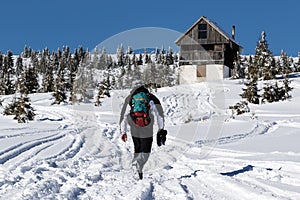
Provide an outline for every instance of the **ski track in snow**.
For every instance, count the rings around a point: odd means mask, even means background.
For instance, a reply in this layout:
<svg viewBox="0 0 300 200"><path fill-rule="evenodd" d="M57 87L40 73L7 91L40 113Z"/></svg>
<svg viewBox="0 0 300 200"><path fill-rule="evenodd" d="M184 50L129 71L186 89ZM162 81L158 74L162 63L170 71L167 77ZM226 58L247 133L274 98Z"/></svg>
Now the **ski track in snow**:
<svg viewBox="0 0 300 200"><path fill-rule="evenodd" d="M115 199L248 199L300 199L300 175L298 163L289 161L261 161L253 159L257 154L221 149L223 145L234 143L261 135L270 134L277 128L279 122L268 122L260 121L248 132L219 137L214 140L199 140L193 143L186 142L176 139L176 137L168 136L167 145L158 148L153 140L153 151L145 168L145 179L139 182L133 178L130 165L133 149L130 137L127 143L121 142L117 122L106 117L100 109L95 109L91 106L83 107L57 106L53 109L39 104L36 108L40 114L35 123L45 123L45 126L32 127L24 125L18 128L0 128L0 144L6 148L0 149L0 199ZM215 110L215 106L211 103L210 96L206 91L201 90L189 95L181 93L167 95L162 98L162 102L165 109L167 125L171 126L192 121L209 121ZM202 157L204 148L210 149L209 155Z"/></svg>

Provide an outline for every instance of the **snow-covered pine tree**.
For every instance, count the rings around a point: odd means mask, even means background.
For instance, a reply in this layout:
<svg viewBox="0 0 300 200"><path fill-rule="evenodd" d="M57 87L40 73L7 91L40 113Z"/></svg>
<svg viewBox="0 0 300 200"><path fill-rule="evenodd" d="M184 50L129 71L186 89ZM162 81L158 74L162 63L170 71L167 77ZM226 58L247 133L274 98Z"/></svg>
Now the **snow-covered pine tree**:
<svg viewBox="0 0 300 200"><path fill-rule="evenodd" d="M249 56L249 59L245 58L244 65L246 65L245 68L245 78L249 80L250 80L253 75L251 74L256 74L256 77L258 72L257 68L254 68L253 59L253 57L251 56Z"/></svg>
<svg viewBox="0 0 300 200"><path fill-rule="evenodd" d="M108 57L105 49L102 49L100 53L100 54L95 56L94 65L95 65L97 69L104 70L106 69L108 64L107 61ZM120 57L120 61L121 59L123 63L123 58Z"/></svg>
<svg viewBox="0 0 300 200"><path fill-rule="evenodd" d="M259 90L257 84L257 79L254 77L250 79L250 81L245 82L245 84L246 88L241 89L243 90L242 94L240 94L241 97L245 99L249 102L254 104L258 104L260 103L260 99Z"/></svg>
<svg viewBox="0 0 300 200"><path fill-rule="evenodd" d="M262 96L262 103L270 102L268 103L270 103L274 101L273 99L272 90L271 92L272 88L270 84L271 83L265 83L265 86L263 88L264 92Z"/></svg>
<svg viewBox="0 0 300 200"><path fill-rule="evenodd" d="M148 64L147 65L144 72L144 77L143 79L145 84L149 84L156 83L158 75L155 63L152 63L152 62Z"/></svg>
<svg viewBox="0 0 300 200"><path fill-rule="evenodd" d="M243 78L244 73L242 69L242 66L241 57L239 53L240 52L237 52L237 56L234 59L233 65L233 69L232 74L233 74L231 78L234 79L236 79Z"/></svg>
<svg viewBox="0 0 300 200"><path fill-rule="evenodd" d="M2 71L3 61L3 55L1 51L0 52L0 73Z"/></svg>
<svg viewBox="0 0 300 200"><path fill-rule="evenodd" d="M80 58L77 52L77 49L75 49L75 52L73 58L72 56L69 62L69 71L68 69L69 77L69 89L70 93L69 102L74 102L75 95L74 88L74 84L76 77L76 75L78 70L79 62L80 64L79 58ZM82 59L84 59L83 57Z"/></svg>
<svg viewBox="0 0 300 200"><path fill-rule="evenodd" d="M23 58L29 58L31 55L32 50L29 46L28 48L27 45L25 45L22 55Z"/></svg>
<svg viewBox="0 0 300 200"><path fill-rule="evenodd" d="M15 109L15 115L14 120L15 118L18 122L19 123L25 123L34 119L35 114L34 111L35 111L33 107L31 105L30 100L27 94L21 94L21 98L20 96L17 100L17 106Z"/></svg>
<svg viewBox="0 0 300 200"><path fill-rule="evenodd" d="M294 89L290 86L291 82L289 78L289 74L293 71L292 67L293 63L291 63L291 60L287 58L286 54L283 50L282 52L283 58L284 58L282 63L282 67L283 71L282 74L284 78L283 82L282 93L282 98L285 100L291 98L291 94L290 92Z"/></svg>
<svg viewBox="0 0 300 200"><path fill-rule="evenodd" d="M9 104L4 108L3 115L14 115L16 113L16 109L18 105L16 96L14 96L11 103Z"/></svg>
<svg viewBox="0 0 300 200"><path fill-rule="evenodd" d="M142 81L142 75L141 71L140 66L139 66L136 64L138 63L134 64L130 67L132 67L132 82L133 86L137 84L135 83L140 81L141 79Z"/></svg>
<svg viewBox="0 0 300 200"><path fill-rule="evenodd" d="M257 68L258 72L258 77L259 79L268 80L273 79L271 70L273 66L272 65L272 53L269 48L268 45L268 43L266 39L266 33L263 31L261 35L261 39L258 42L255 50L256 50L254 58L254 67Z"/></svg>
<svg viewBox="0 0 300 200"><path fill-rule="evenodd" d="M89 101L89 99L93 97L93 94L91 94L91 90L95 87L92 67L93 63L89 61L91 61L92 60L88 60L84 61L81 61L79 65L75 80L74 79L73 90L73 95L71 99L70 100L71 103L80 102L85 102Z"/></svg>
<svg viewBox="0 0 300 200"><path fill-rule="evenodd" d="M116 55L117 59L117 65L119 66L123 66L124 64L124 48L122 43L117 49Z"/></svg>
<svg viewBox="0 0 300 200"><path fill-rule="evenodd" d="M19 65L19 69L17 74L18 74L15 86L16 95L17 93L22 94L28 94L29 92L29 91L26 84L26 77L27 79L26 73L26 69L22 66L24 65L20 66L22 64L17 64Z"/></svg>
<svg viewBox="0 0 300 200"><path fill-rule="evenodd" d="M36 93L39 87L38 79L38 75L35 70L33 66L29 65L30 66L26 67L25 72L25 80L26 80L25 84L28 90L28 93Z"/></svg>
<svg viewBox="0 0 300 200"><path fill-rule="evenodd" d="M137 65L143 65L143 58L142 54L139 54L139 59L138 57Z"/></svg>
<svg viewBox="0 0 300 200"><path fill-rule="evenodd" d="M295 62L295 70L293 71L298 72L300 72L300 52L298 52L298 60L296 64Z"/></svg>
<svg viewBox="0 0 300 200"><path fill-rule="evenodd" d="M37 63L39 59L40 60L39 64L33 64L33 65L37 71L39 73L44 74L46 71L49 64L50 56L50 52L48 48L44 48L41 54L41 56L37 56L41 58L35 58L38 60L36 61Z"/></svg>
<svg viewBox="0 0 300 200"><path fill-rule="evenodd" d="M107 78L103 80L99 85L98 83L97 90L98 91L96 97L95 106L101 106L102 104L101 99L105 98L105 96L110 97L111 95L110 96L111 85L109 77L107 77Z"/></svg>
<svg viewBox="0 0 300 200"><path fill-rule="evenodd" d="M13 76L15 75L14 62L13 58L13 54L11 50L10 49L7 53L7 63L9 71L9 73Z"/></svg>
<svg viewBox="0 0 300 200"><path fill-rule="evenodd" d="M280 67L277 73L279 75L287 75L292 72L292 64L285 51L283 49L281 52L280 59L280 63L279 61Z"/></svg>
<svg viewBox="0 0 300 200"><path fill-rule="evenodd" d="M150 54L149 56L145 50L146 53L143 55L145 55L144 64L147 64L152 63L151 60L151 56Z"/></svg>
<svg viewBox="0 0 300 200"><path fill-rule="evenodd" d="M54 69L53 71L56 60L52 58L51 62L49 63L45 73L43 75L42 83L42 87L41 91L44 92L53 92L54 90L54 76L53 78Z"/></svg>
<svg viewBox="0 0 300 200"><path fill-rule="evenodd" d="M284 99L284 93L285 95L284 88L278 84L278 81L275 81L275 85L271 86L273 87L273 95L272 93L274 101L277 102Z"/></svg>
<svg viewBox="0 0 300 200"><path fill-rule="evenodd" d="M128 89L132 88L133 82L134 73L132 68L135 68L129 64L131 63L129 63L126 66L122 67L121 68L121 77L120 75L119 79L121 82L120 86L121 85L122 85L121 89ZM106 74L105 76L107 76ZM105 81L105 78L104 79Z"/></svg>
<svg viewBox="0 0 300 200"><path fill-rule="evenodd" d="M103 84L99 84L97 87L97 93L96 97L95 106L101 106L102 104L101 99L104 98L104 94L105 88Z"/></svg>
<svg viewBox="0 0 300 200"><path fill-rule="evenodd" d="M24 69L19 75L18 77L15 97L13 98L12 103L7 106L4 110L4 114L7 115L15 115L14 119L15 119L20 123L24 123L34 119L35 114L33 108L30 103L30 100L28 96L28 89L25 83L26 83L26 73ZM17 95L21 96L17 98Z"/></svg>
<svg viewBox="0 0 300 200"><path fill-rule="evenodd" d="M17 77L22 73L24 69L23 64L23 60L21 56L20 55L17 57L16 64L16 77Z"/></svg>
<svg viewBox="0 0 300 200"><path fill-rule="evenodd" d="M169 50L167 54L166 55L166 65L173 65L174 64L173 51L171 47L169 47Z"/></svg>
<svg viewBox="0 0 300 200"><path fill-rule="evenodd" d="M260 95L258 94L259 92L258 85L257 87L258 77L258 70L257 66L255 66L251 56L250 55L249 60L247 66L246 75L247 81L244 82L245 88L242 88L243 92L240 95L240 96L248 101L248 102L256 104L259 104Z"/></svg>
<svg viewBox="0 0 300 200"><path fill-rule="evenodd" d="M51 104L56 104L65 103L67 98L66 91L66 87L64 75L65 69L65 67L63 62L60 62L60 66L59 67L57 76L55 81L55 85L53 95L55 99L53 103Z"/></svg>
<svg viewBox="0 0 300 200"><path fill-rule="evenodd" d="M275 83L272 84L271 82L266 82L264 87L263 88L263 92L264 90L262 97L262 103L270 103L275 102L280 100L280 95L279 93L281 89L279 88L278 83L276 80Z"/></svg>
<svg viewBox="0 0 300 200"><path fill-rule="evenodd" d="M293 96L291 94L290 92L294 89L290 86L291 82L288 77L289 76L285 76L284 80L283 81L283 96L284 94L283 98L284 100L289 99Z"/></svg>
<svg viewBox="0 0 300 200"><path fill-rule="evenodd" d="M127 54L132 54L133 52L133 50L131 46L128 46L126 53Z"/></svg>
<svg viewBox="0 0 300 200"><path fill-rule="evenodd" d="M1 51L0 52L0 95L4 95L5 93L6 87L4 79L5 75L3 69L3 55Z"/></svg>
<svg viewBox="0 0 300 200"><path fill-rule="evenodd" d="M2 80L2 84L1 84L3 88L0 90L2 90L4 95L14 94L14 86L15 88L13 81L12 76L13 78L13 65L12 65L10 60L13 59L6 56L5 55L3 59L2 72L2 76L1 74Z"/></svg>

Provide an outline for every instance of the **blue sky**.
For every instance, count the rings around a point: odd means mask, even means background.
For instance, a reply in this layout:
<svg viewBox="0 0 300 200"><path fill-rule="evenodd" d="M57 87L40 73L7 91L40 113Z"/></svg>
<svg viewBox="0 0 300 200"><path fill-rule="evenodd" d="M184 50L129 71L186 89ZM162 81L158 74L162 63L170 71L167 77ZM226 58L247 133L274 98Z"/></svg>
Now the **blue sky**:
<svg viewBox="0 0 300 200"><path fill-rule="evenodd" d="M22 52L25 45L37 50L47 47L51 50L55 50L65 45L69 46L71 50L81 45L86 48L92 49L100 43L117 34L133 29L145 27L156 27L173 30L179 33L185 32L189 27L203 15L216 22L226 32L231 33L232 24L236 26L236 39L244 48L242 54L253 54L255 51L255 47L262 31L266 31L269 47L274 55L279 55L282 49L286 51L288 55L297 56L300 46L300 17L299 13L300 5L300 1L296 0L278 1L268 1L254 0L245 2L236 0L226 1L219 0L211 1L207 0L183 1L160 1L156 0L148 1L124 1L80 0L17 0L13 1L1 1L0 6L1 25L0 32L0 51L5 53L11 49L15 55Z"/></svg>

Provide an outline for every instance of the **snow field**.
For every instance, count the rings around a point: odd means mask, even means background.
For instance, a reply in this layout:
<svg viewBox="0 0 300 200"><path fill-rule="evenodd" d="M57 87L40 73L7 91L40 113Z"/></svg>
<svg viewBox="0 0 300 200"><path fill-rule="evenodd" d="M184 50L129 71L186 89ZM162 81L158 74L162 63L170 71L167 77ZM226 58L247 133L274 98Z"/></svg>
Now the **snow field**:
<svg viewBox="0 0 300 200"><path fill-rule="evenodd" d="M252 112L232 119L226 113L226 108L240 100L238 95L242 86L238 81L225 80L220 87L213 84L199 84L158 89L155 93L161 100L165 113L166 127L168 133L166 146L157 147L155 137L153 142L152 153L145 167L145 178L141 182L134 179L130 164L133 151L131 137L126 144L121 141L118 124L120 108L129 91L112 91L112 98L105 99L101 107L94 107L92 103L76 105L59 105L51 106L52 99L51 94L35 94L30 96L37 115L34 121L26 124L18 124L9 116L0 116L0 199L191 199L300 199L300 150L297 144L299 140L300 118L299 114L300 80L293 79L293 99L289 101L262 105L249 105ZM10 101L9 97L4 97L4 106Z"/></svg>

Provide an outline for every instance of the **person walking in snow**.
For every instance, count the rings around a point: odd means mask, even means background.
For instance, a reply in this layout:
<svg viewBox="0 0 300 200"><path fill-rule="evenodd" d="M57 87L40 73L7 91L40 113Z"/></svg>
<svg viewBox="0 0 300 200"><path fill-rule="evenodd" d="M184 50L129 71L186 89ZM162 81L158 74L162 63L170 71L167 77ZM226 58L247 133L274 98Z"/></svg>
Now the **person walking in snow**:
<svg viewBox="0 0 300 200"><path fill-rule="evenodd" d="M148 159L150 155L152 146L153 138L153 133L154 115L156 118L158 127L157 138L157 145L160 146L165 144L167 132L164 128L164 119L163 110L160 102L158 98L150 92L146 87L142 85L132 90L129 96L126 98L121 111L120 119L119 123L120 127L121 139L125 142L127 141L127 137L128 125L130 126L130 130L134 146L134 156L132 161L132 165L136 171L139 177L139 179L143 179L143 168Z"/></svg>

